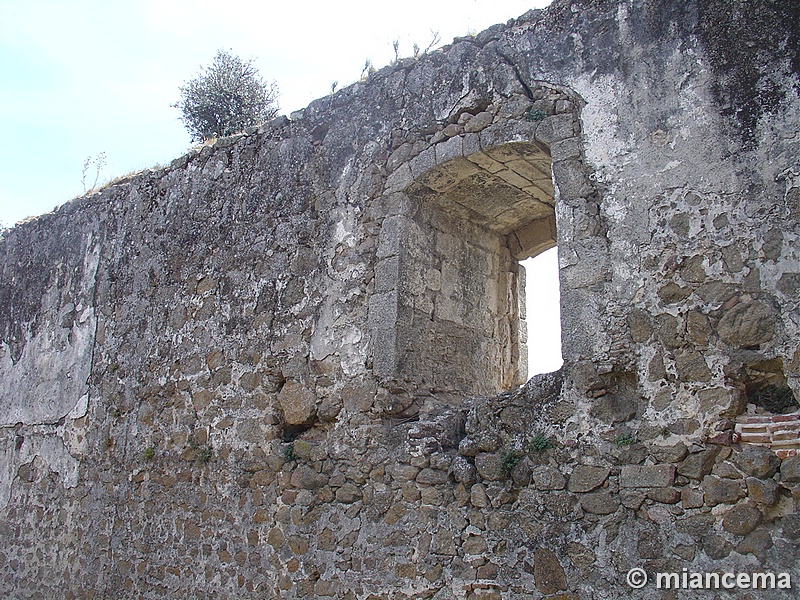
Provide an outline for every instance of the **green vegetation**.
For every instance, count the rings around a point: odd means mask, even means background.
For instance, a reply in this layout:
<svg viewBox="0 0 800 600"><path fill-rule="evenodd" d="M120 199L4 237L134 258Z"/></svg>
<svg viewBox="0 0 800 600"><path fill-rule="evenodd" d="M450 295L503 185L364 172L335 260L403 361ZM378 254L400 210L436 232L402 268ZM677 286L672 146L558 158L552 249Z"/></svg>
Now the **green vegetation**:
<svg viewBox="0 0 800 600"><path fill-rule="evenodd" d="M514 468L520 461L521 457L516 455L513 451L505 451L501 456L501 471L504 475L508 476Z"/></svg>
<svg viewBox="0 0 800 600"><path fill-rule="evenodd" d="M543 433L537 433L532 436L527 446L528 451L535 452L543 452L553 447L554 445Z"/></svg>
<svg viewBox="0 0 800 600"><path fill-rule="evenodd" d="M283 452L284 460L287 462L293 462L297 461L297 456L295 452L293 443L289 443L283 447Z"/></svg>
<svg viewBox="0 0 800 600"><path fill-rule="evenodd" d="M621 434L615 437L614 442L616 445L621 446L632 445L638 442L637 438L634 434L624 433L626 434Z"/></svg>
<svg viewBox="0 0 800 600"><path fill-rule="evenodd" d="M525 117L528 121L537 122L541 121L548 116L547 113L538 109L530 108L525 112Z"/></svg>
<svg viewBox="0 0 800 600"><path fill-rule="evenodd" d="M153 459L155 455L155 450L153 446L146 448L143 452L143 457L147 460L151 460Z"/></svg>
<svg viewBox="0 0 800 600"><path fill-rule="evenodd" d="M181 119L192 137L192 141L205 141L215 137L227 136L243 131L246 127L255 126L276 116L278 91L275 82L268 83L261 79L251 60L244 60L223 50L219 50L210 66L198 76L186 82L180 89L181 101L172 105L181 111Z"/></svg>
<svg viewBox="0 0 800 600"><path fill-rule="evenodd" d="M200 449L197 458L198 462L205 464L209 462L213 456L213 448L209 445L207 445Z"/></svg>

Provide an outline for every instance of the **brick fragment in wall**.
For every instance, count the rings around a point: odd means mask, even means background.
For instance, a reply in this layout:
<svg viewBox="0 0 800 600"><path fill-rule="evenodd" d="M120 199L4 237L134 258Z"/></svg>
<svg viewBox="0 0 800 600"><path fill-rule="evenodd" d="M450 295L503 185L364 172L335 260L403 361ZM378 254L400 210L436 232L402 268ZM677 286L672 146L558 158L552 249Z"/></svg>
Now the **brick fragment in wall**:
<svg viewBox="0 0 800 600"><path fill-rule="evenodd" d="M800 410L789 414L775 415L751 415L745 414L736 418L735 430L742 444L760 446L771 449L780 458L795 456L800 452Z"/></svg>

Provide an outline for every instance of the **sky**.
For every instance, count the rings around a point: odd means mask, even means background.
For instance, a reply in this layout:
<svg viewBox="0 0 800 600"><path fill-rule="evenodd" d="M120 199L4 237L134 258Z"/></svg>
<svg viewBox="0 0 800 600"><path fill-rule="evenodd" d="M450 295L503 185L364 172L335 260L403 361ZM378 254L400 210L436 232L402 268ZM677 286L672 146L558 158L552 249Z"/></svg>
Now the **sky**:
<svg viewBox="0 0 800 600"><path fill-rule="evenodd" d="M221 48L252 61L264 79L275 81L280 91L279 112L287 115L330 93L334 80L340 89L358 80L367 59L378 69L394 59L393 40L399 41L399 56L412 56L414 43L425 49L437 32L442 44L550 4L550 0L411 0L395 3L355 0L297 0L293 2L231 0L0 0L0 129L5 136L0 148L0 226L8 227L30 216L45 213L77 196L93 183L97 172L91 164L82 183L85 160L106 157L97 184L134 171L165 164L186 153L192 144L175 108L181 84L199 74Z"/></svg>
<svg viewBox="0 0 800 600"><path fill-rule="evenodd" d="M531 259L521 262L526 271L526 304L529 377L537 374L557 371L563 363L561 352L561 332L560 321L558 263L557 248L552 248Z"/></svg>

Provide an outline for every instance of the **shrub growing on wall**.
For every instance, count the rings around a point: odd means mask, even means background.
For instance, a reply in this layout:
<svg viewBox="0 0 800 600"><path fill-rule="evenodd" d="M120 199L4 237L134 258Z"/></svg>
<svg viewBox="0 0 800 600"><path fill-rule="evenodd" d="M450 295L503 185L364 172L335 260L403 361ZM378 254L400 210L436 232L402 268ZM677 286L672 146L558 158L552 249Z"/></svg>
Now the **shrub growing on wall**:
<svg viewBox="0 0 800 600"><path fill-rule="evenodd" d="M223 50L219 50L210 66L205 69L196 77L180 87L181 101L171 106L181 109L181 119L192 137L192 141L203 141L214 137L225 136L240 132L247 127L257 125L276 116L278 91L276 84L264 82L250 60L244 60Z"/></svg>

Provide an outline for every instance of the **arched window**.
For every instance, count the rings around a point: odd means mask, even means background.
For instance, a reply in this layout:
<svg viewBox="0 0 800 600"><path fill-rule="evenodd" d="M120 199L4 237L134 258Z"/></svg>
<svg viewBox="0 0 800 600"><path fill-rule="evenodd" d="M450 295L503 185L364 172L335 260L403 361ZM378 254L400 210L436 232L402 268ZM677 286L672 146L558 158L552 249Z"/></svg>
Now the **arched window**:
<svg viewBox="0 0 800 600"><path fill-rule="evenodd" d="M555 205L549 148L537 142L510 142L441 162L422 172L404 192L410 203L405 212L385 219L379 243L374 295L370 306L375 374L387 379L408 380L441 393L490 394L515 388L528 380L526 341L524 271L519 262L556 246Z"/></svg>

